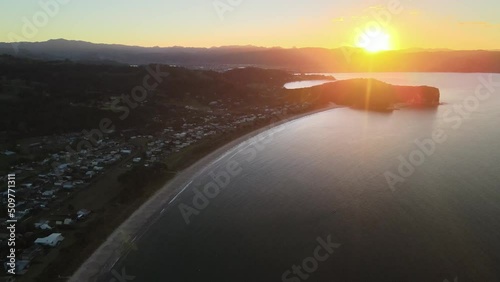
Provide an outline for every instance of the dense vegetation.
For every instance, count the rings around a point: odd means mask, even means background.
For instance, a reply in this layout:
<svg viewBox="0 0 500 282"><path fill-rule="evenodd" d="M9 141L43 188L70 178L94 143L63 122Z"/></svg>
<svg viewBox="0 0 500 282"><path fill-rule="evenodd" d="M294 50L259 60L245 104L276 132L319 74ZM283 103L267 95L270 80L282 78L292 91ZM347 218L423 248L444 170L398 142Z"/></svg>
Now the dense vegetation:
<svg viewBox="0 0 500 282"><path fill-rule="evenodd" d="M309 88L292 90L289 91L289 96L295 99L300 99L308 101L318 107L326 106L330 103L368 110L385 111L392 110L398 104L403 104L409 106L414 106L433 107L438 105L440 100L440 90L434 87L424 86L417 87L407 86L396 86L373 79L351 79L349 80L344 80Z"/></svg>
<svg viewBox="0 0 500 282"><path fill-rule="evenodd" d="M188 108L208 109L209 105L215 102L219 105L223 104L233 111L248 111L255 106L282 105L286 102L302 104L313 103L320 108L331 102L348 106L379 109L385 109L399 102L418 101L434 105L439 99L438 89L395 87L375 80L360 80L342 81L312 88L292 91L283 89L282 85L287 82L303 79L318 79L326 77L316 76L307 78L284 71L253 68L235 69L224 72L206 71L159 65L140 66L95 64L84 64L67 61L55 61L47 62L18 58L10 56L0 56L0 110L3 114L0 124L0 129L9 140L13 136L20 137L39 136L95 129L102 118L110 118L117 129L137 128L151 132L163 129L166 125L179 126L188 119L203 118L189 114ZM124 101L123 95L130 96L134 89L143 87L145 78L150 76L155 77L154 72L169 73L156 80L152 78L147 81L152 86L147 88L148 98L133 106L133 110L127 109L127 118L123 118L125 112L119 107L132 107ZM370 96L369 105L363 105L366 100L366 95Z"/></svg>
<svg viewBox="0 0 500 282"><path fill-rule="evenodd" d="M148 90L150 99L144 101L141 106L131 111L130 118L123 120L116 118L121 115L111 108L111 103L123 94L129 95L134 88L143 85L144 78L150 74L157 66L143 66L82 64L69 61L57 61L45 62L0 55L0 111L4 114L0 122L0 131L23 136L34 136L77 131L94 128L103 117L115 118L117 127L123 129L150 126L153 119L159 117L165 121L179 116L187 105L205 106L214 101L237 102L246 106L277 103L276 97L269 97L270 93L281 88L282 83L296 79L292 74L282 71L255 69L232 71L222 73L211 71L199 71L167 66L158 66L160 72L168 72L169 76L162 78L156 86L153 79L148 82L156 88Z"/></svg>
<svg viewBox="0 0 500 282"><path fill-rule="evenodd" d="M57 39L44 42L24 42L19 44L17 52L10 43L0 43L0 54L14 54L28 58L47 60L67 59L89 63L104 63L118 62L130 64L147 64L151 63L174 64L182 66L199 67L218 69L226 69L230 66L259 66L269 68L298 70L306 72L367 72L371 71L396 72L500 72L500 50L489 51L475 50L466 51L444 50L401 50L376 53L368 53L358 48L344 47L335 49L315 48L267 48L248 46L234 46L215 48L185 48L181 47L153 48L118 45L96 44L88 42Z"/></svg>

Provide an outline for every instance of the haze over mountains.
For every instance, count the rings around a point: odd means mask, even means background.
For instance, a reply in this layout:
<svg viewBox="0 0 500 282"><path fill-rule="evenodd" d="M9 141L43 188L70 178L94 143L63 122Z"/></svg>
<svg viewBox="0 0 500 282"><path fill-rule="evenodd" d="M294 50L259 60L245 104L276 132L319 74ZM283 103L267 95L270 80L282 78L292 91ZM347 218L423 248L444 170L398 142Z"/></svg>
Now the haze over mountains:
<svg viewBox="0 0 500 282"><path fill-rule="evenodd" d="M168 47L144 47L109 44L96 44L88 42L59 39L43 42L0 43L0 53L41 60L67 60L92 63L108 63L141 64L155 63L170 64L196 68L225 69L237 66L254 66L286 69L295 71L312 72L365 72L369 71L384 72L481 72L500 73L500 51L473 50L465 51L457 51L441 49L426 50L416 49L382 52L374 54L364 52L360 49L348 47L334 49L316 48L294 48L290 49L247 46L234 46L207 48Z"/></svg>

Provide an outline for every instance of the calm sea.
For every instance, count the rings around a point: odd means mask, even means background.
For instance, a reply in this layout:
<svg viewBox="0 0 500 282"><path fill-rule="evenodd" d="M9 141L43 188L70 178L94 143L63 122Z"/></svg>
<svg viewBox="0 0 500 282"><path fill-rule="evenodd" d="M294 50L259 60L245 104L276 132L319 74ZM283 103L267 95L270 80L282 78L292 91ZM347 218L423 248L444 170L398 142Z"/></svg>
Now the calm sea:
<svg viewBox="0 0 500 282"><path fill-rule="evenodd" d="M421 109L407 108L389 113L366 112L345 108L329 110L292 121L235 147L193 176L192 181L136 243L136 248L115 265L115 269L124 270L137 281L205 281L209 282L268 281L436 281L500 281L500 75L483 74L413 73L383 73L379 74L331 74L340 79L363 77L374 77L389 83L404 85L428 85L440 88L442 105L435 109ZM203 191L206 186L208 194L201 196L194 190ZM330 241L331 245L325 249L321 241ZM105 275L101 281L110 281L113 276Z"/></svg>

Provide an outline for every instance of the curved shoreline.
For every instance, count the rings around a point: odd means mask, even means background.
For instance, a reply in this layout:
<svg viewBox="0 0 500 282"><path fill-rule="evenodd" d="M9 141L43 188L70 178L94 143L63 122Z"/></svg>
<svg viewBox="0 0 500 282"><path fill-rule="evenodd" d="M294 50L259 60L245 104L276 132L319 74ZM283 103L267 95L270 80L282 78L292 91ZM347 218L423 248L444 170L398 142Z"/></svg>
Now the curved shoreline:
<svg viewBox="0 0 500 282"><path fill-rule="evenodd" d="M176 176L156 192L147 200L122 223L113 232L73 274L69 280L70 282L89 281L96 281L102 274L112 270L113 266L127 253L123 251L123 245L130 245L146 232L151 225L160 217L165 207L170 204L190 185L190 181L196 173L200 171L214 162L222 155L249 139L278 126L318 113L334 109L340 107L334 106L330 106L290 117L280 121L253 131L242 136L216 149L207 155L203 157L187 168L183 170ZM130 241L125 241L124 238L134 238ZM117 273L122 273L118 269Z"/></svg>

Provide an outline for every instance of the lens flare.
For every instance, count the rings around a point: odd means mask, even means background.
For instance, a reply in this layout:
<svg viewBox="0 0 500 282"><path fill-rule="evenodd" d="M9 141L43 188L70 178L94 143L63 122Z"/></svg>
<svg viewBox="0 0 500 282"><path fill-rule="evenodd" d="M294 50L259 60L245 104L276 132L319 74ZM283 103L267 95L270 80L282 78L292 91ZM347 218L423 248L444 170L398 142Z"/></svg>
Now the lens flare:
<svg viewBox="0 0 500 282"><path fill-rule="evenodd" d="M391 37L387 32L379 31L375 33L362 33L359 37L358 44L357 42L357 47L362 48L367 51L373 53L383 51L391 50Z"/></svg>

